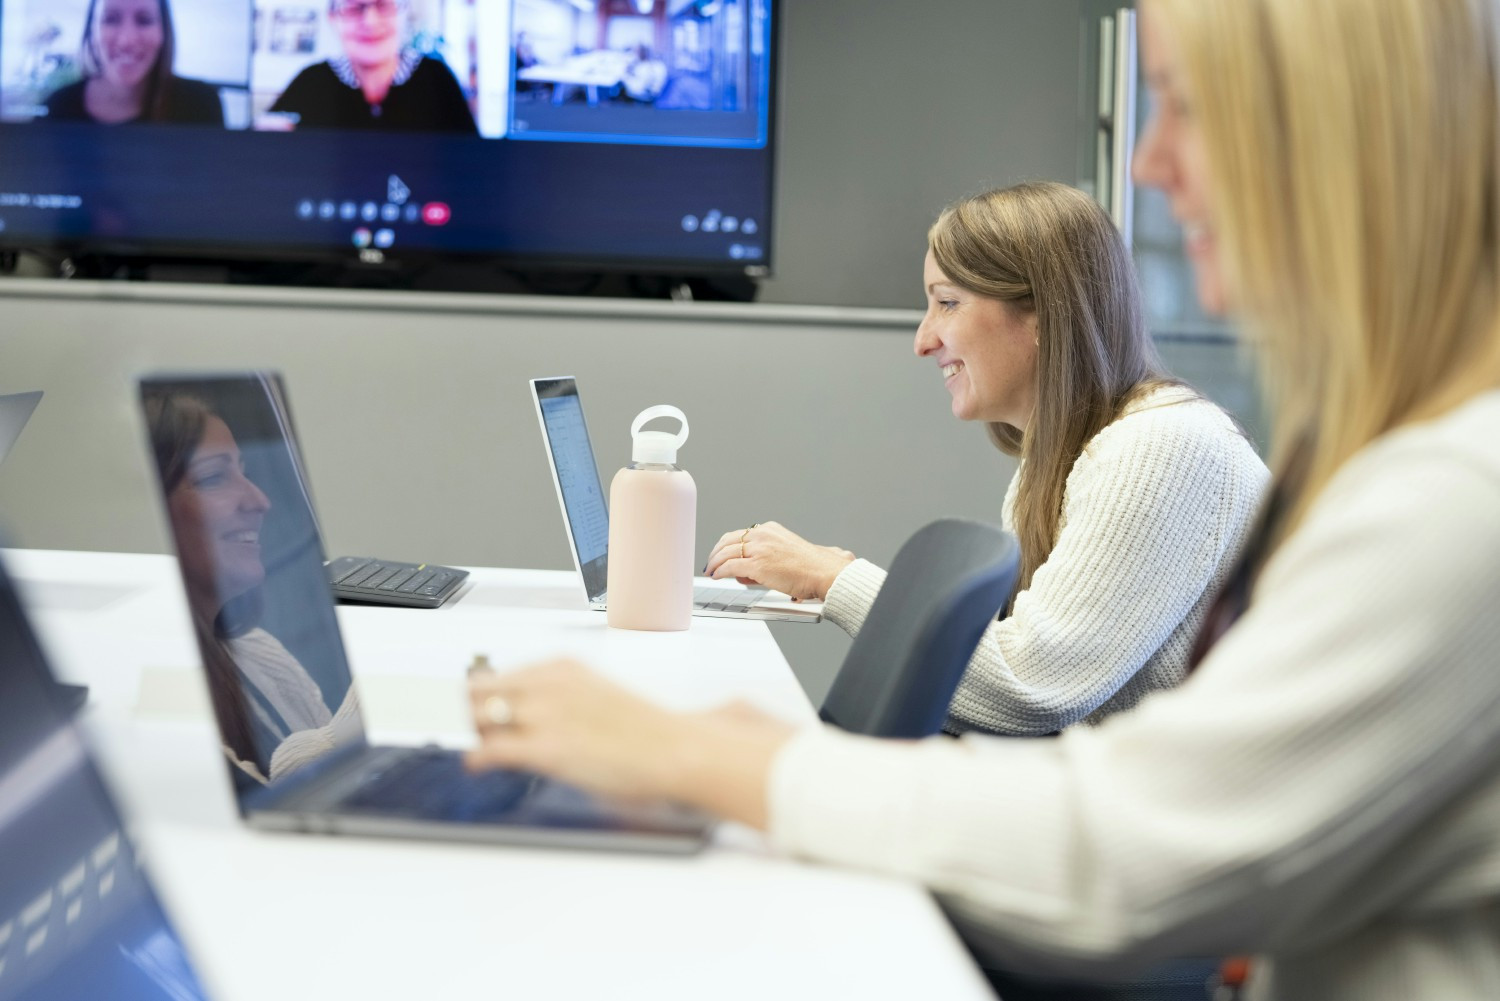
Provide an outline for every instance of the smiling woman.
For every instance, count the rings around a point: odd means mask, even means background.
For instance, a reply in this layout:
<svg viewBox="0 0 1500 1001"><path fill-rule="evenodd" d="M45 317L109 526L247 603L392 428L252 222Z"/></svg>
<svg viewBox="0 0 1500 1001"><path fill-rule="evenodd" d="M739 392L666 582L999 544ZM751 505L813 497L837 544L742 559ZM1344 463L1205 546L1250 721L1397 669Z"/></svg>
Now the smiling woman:
<svg viewBox="0 0 1500 1001"><path fill-rule="evenodd" d="M153 122L224 125L223 111L217 89L209 84L176 76L173 72L176 41L168 0L90 0L82 37L80 60L85 79L58 89L45 100L49 121L88 121L106 124Z"/></svg>
<svg viewBox="0 0 1500 1001"><path fill-rule="evenodd" d="M470 105L452 71L440 60L422 54L407 44L410 24L408 0L331 0L327 13L340 41L343 54L301 70L269 109L294 128L357 128L478 134ZM267 119L261 126L272 127Z"/></svg>
<svg viewBox="0 0 1500 1001"><path fill-rule="evenodd" d="M1022 570L1008 616L990 627L973 657L950 710L949 728L1037 736L1081 721L1096 722L1183 678L1191 642L1247 533L1269 474L1242 433L1224 411L1166 375L1145 328L1130 256L1107 214L1082 192L1060 184L1026 184L965 199L945 210L931 229L923 276L928 308L915 336L915 353L939 367L955 418L985 423L997 448L1022 460L1001 507L1001 521L1021 541ZM827 617L851 633L858 632L885 580L883 570L842 550L811 545L775 522L725 534L709 562L709 571L824 600Z"/></svg>
<svg viewBox="0 0 1500 1001"><path fill-rule="evenodd" d="M263 608L261 589L266 577L261 548L262 529L272 502L247 474L236 437L228 424L199 397L183 392L152 392L145 397L148 428L187 594L190 615L204 654L213 708L237 782L264 783L279 779L350 738L359 703L351 688L335 713L325 702L320 687L288 649L260 624Z"/></svg>

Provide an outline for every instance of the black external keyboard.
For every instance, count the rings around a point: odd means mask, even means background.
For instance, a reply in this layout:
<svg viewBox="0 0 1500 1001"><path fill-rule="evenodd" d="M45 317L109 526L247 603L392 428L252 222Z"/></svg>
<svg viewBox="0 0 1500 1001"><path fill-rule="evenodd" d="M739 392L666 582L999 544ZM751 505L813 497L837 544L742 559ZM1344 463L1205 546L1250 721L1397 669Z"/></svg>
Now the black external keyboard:
<svg viewBox="0 0 1500 1001"><path fill-rule="evenodd" d="M438 608L457 591L469 574L464 570L428 564L403 563L363 557L341 557L326 564L334 596L337 600L428 608Z"/></svg>
<svg viewBox="0 0 1500 1001"><path fill-rule="evenodd" d="M464 770L458 752L423 748L401 756L384 768L369 775L341 805L345 811L436 820L479 821L510 813L537 781L534 775L516 772L496 771L473 773Z"/></svg>

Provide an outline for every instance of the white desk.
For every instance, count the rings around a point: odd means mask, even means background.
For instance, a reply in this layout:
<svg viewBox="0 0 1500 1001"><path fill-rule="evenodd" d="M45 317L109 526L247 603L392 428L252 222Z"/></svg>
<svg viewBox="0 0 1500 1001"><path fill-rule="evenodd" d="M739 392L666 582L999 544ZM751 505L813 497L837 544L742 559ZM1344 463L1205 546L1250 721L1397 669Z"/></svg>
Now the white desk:
<svg viewBox="0 0 1500 1001"><path fill-rule="evenodd" d="M710 851L687 859L256 833L238 824L208 713L175 566L164 556L11 550L6 557L57 673L92 687L88 719L163 896L217 1000L555 998L990 997L984 981L927 893L908 883L772 858L752 831L723 827ZM551 571L476 570L465 592L438 611L342 606L339 616L376 740L467 742L461 675L474 652L488 652L497 667L562 652L579 655L607 674L668 704L687 709L741 696L784 718L810 720L814 716L763 622L699 618L685 634L645 634L608 630L604 615L586 610L574 575Z"/></svg>

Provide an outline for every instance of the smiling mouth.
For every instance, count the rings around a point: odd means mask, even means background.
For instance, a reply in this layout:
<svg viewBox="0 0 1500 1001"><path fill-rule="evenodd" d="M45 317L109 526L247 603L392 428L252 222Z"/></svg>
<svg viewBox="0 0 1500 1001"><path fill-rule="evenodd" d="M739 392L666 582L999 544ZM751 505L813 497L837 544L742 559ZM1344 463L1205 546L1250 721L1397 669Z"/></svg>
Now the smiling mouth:
<svg viewBox="0 0 1500 1001"><path fill-rule="evenodd" d="M941 370L945 380L952 377L962 370L964 366L962 362L955 362L942 366Z"/></svg>
<svg viewBox="0 0 1500 1001"><path fill-rule="evenodd" d="M259 538L259 534L257 530L244 530L227 533L222 537L225 541L233 543L254 544L258 544Z"/></svg>

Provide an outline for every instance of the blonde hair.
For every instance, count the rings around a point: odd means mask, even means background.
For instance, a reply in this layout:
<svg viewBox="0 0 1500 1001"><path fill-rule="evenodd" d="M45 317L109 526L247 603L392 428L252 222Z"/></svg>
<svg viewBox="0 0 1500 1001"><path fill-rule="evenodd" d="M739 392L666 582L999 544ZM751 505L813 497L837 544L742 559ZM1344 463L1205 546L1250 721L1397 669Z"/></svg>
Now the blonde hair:
<svg viewBox="0 0 1500 1001"><path fill-rule="evenodd" d="M960 287L1036 316L1038 345L1036 409L1024 432L1008 424L990 423L989 435L1000 450L1023 459L1015 502L1014 521L1022 556L1017 591L1027 588L1036 569L1046 561L1056 543L1067 477L1087 442L1118 417L1129 403L1156 386L1176 383L1167 378L1146 329L1131 258L1109 216L1083 192L1057 183L1032 183L988 192L958 201L943 211L927 235L934 261L949 280Z"/></svg>
<svg viewBox="0 0 1500 1001"><path fill-rule="evenodd" d="M1274 421L1271 453L1279 484L1281 513L1265 541L1272 549L1300 524L1312 502L1340 466L1373 439L1402 424L1433 417L1500 382L1500 333L1497 329L1497 214L1500 177L1496 50L1500 13L1491 0L1148 0L1148 10L1176 42L1193 117L1204 137L1228 294L1255 341Z"/></svg>

